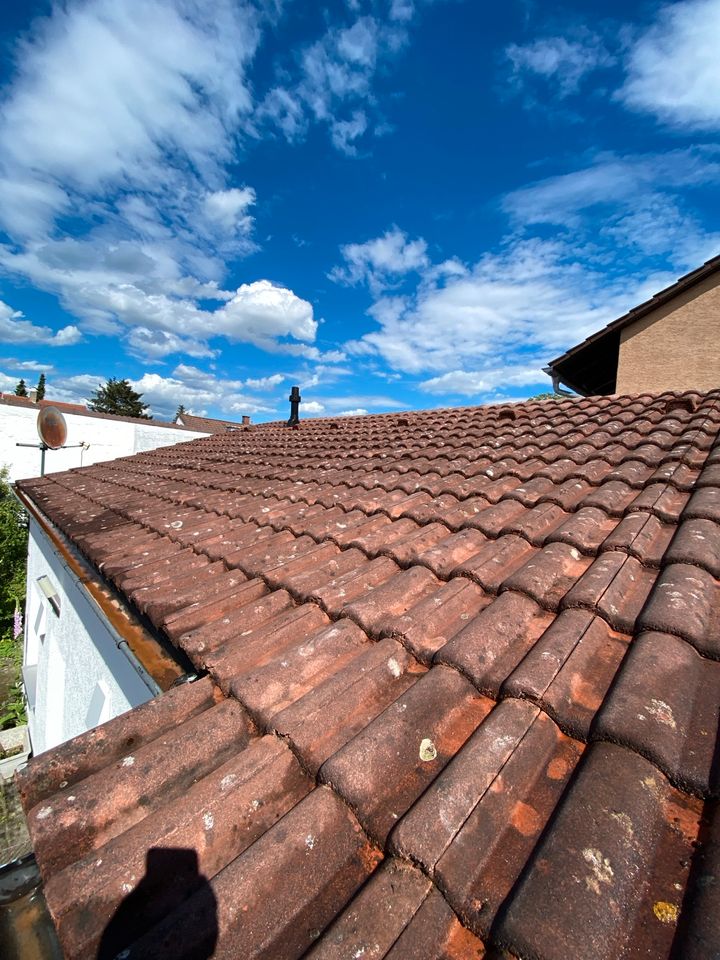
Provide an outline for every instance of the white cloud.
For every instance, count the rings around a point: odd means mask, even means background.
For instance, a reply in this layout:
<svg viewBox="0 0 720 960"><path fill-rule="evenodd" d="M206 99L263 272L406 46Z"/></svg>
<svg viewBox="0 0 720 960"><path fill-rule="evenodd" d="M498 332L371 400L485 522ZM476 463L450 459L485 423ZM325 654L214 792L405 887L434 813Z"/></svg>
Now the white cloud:
<svg viewBox="0 0 720 960"><path fill-rule="evenodd" d="M335 267L329 274L330 278L337 282L352 285L367 283L373 292L377 293L387 287L392 285L408 273L426 270L430 266L425 239L420 238L411 241L403 231L394 226L383 235L362 243L353 243L342 246L341 251L345 263L345 267Z"/></svg>
<svg viewBox="0 0 720 960"><path fill-rule="evenodd" d="M412 4L403 0L393 0L386 21L378 16L358 16L347 28L332 24L322 37L302 50L294 67L284 73L281 81L268 92L259 107L256 116L259 123L271 122L291 143L306 136L310 120L327 124L333 145L344 154L353 155L357 154L357 143L370 127L366 108L374 107L373 84L379 66L397 54L407 41L407 25L413 14ZM350 8L359 13L359 4Z"/></svg>
<svg viewBox="0 0 720 960"><path fill-rule="evenodd" d="M365 132L367 128L367 118L364 112L360 110L355 110L350 119L331 121L331 139L334 146L343 153L352 156L357 154L357 147L355 143Z"/></svg>
<svg viewBox="0 0 720 960"><path fill-rule="evenodd" d="M54 369L53 363L44 363L34 360L19 360L15 358L6 357L0 359L0 364L15 372L29 371L50 374Z"/></svg>
<svg viewBox="0 0 720 960"><path fill-rule="evenodd" d="M666 153L619 156L611 154L599 154L590 165L579 170L546 179L508 194L503 203L505 211L522 224L549 223L576 226L580 221L580 214L594 207L615 205L625 208L637 204L639 198L653 195L662 190L673 190L710 184L720 180L720 152L717 148L696 148L670 150Z"/></svg>
<svg viewBox="0 0 720 960"><path fill-rule="evenodd" d="M17 377L10 376L0 371L0 392L13 393L18 381Z"/></svg>
<svg viewBox="0 0 720 960"><path fill-rule="evenodd" d="M313 317L313 309L310 303L298 297L289 289L273 285L267 279L240 286L229 301L211 315L215 334L223 335L232 340L242 340L272 349L275 338L291 336L298 340L311 341L315 339L318 324Z"/></svg>
<svg viewBox="0 0 720 960"><path fill-rule="evenodd" d="M82 339L82 335L77 327L73 325L66 326L57 331L53 331L50 327L37 325L26 319L21 311L14 310L4 302L0 300L0 342L20 344L38 344L61 347L74 345Z"/></svg>
<svg viewBox="0 0 720 960"><path fill-rule="evenodd" d="M254 54L259 38L257 19L251 8L220 0L210 8L199 0L126 0L121 5L108 0L89 3L71 2L66 7L54 6L51 16L37 22L32 39L25 42L11 91L0 112L5 179L26 181L28 202L36 188L51 192L52 213L61 212L68 202L63 191L75 191L83 197L104 194L112 185L165 194L192 179L187 163L205 180L222 179L221 164L231 156L231 137L252 105L244 70ZM34 212L37 225L49 225L47 196L25 211L26 226ZM15 236L20 231L11 211L3 210L4 224Z"/></svg>
<svg viewBox="0 0 720 960"><path fill-rule="evenodd" d="M463 274L421 282L413 296L378 300L369 311L380 327L364 336L358 344L348 345L348 349L377 355L394 370L415 375L428 372L436 375L423 382L425 389L478 386L507 372L508 376L543 366L555 355L595 331L646 297L648 285L657 283L657 276L641 285L626 276L610 278L601 259L597 270L579 254L573 242L514 239L501 253L486 254ZM464 369L458 370L458 358L462 358Z"/></svg>
<svg viewBox="0 0 720 960"><path fill-rule="evenodd" d="M507 47L505 53L512 66L512 77L517 86L522 86L528 75L539 77L553 81L561 98L576 93L583 78L596 69L610 65L613 61L600 38L586 31L578 40L569 40L562 36L539 38L525 45L512 44Z"/></svg>
<svg viewBox="0 0 720 960"><path fill-rule="evenodd" d="M323 413L325 409L324 405L317 401L302 401L302 413L308 415L317 415Z"/></svg>
<svg viewBox="0 0 720 960"><path fill-rule="evenodd" d="M182 403L187 410L199 415L218 410L232 420L238 414L275 414L277 409L272 400L257 397L244 388L250 384L239 380L219 378L212 373L187 364L179 364L169 376L161 376L155 373L147 373L138 379L130 380L132 387L142 394L143 402L148 403L152 414L159 419L172 419L178 405ZM104 375L90 374L78 374L64 377L53 377L51 385L52 398L60 401L84 403L106 379ZM12 384L14 390L16 379Z"/></svg>
<svg viewBox="0 0 720 960"><path fill-rule="evenodd" d="M337 413L337 416L356 416L367 415L369 411L367 409L360 407L352 409L342 410Z"/></svg>
<svg viewBox="0 0 720 960"><path fill-rule="evenodd" d="M455 370L424 381L419 384L420 389L431 394L446 395L478 396L507 386L525 386L543 382L546 378L539 363L523 365L494 366L490 364L484 369L471 371Z"/></svg>
<svg viewBox="0 0 720 960"><path fill-rule="evenodd" d="M654 154L627 155L599 154L587 167L537 182L507 195L502 204L518 228L525 229L535 224L552 224L572 229L576 246L610 241L616 258L618 249L629 251L634 256L664 256L677 268L688 269L714 255L720 245L720 233L707 232L690 206L691 189L716 185L720 180L720 150L715 147L693 147Z"/></svg>
<svg viewBox="0 0 720 960"><path fill-rule="evenodd" d="M271 390L287 379L285 375L279 373L259 378L249 378L244 381L244 386L249 389L254 390Z"/></svg>
<svg viewBox="0 0 720 960"><path fill-rule="evenodd" d="M629 108L652 114L660 120L682 129L716 131L720 128L720 55L720 0L687 0L663 6L658 12L655 22L636 42L629 56L627 81L618 95Z"/></svg>
<svg viewBox="0 0 720 960"><path fill-rule="evenodd" d="M230 232L239 232L248 234L252 228L253 219L248 213L248 209L256 203L256 193L251 187L243 187L211 192L206 195L204 203L207 216L210 221L223 227Z"/></svg>

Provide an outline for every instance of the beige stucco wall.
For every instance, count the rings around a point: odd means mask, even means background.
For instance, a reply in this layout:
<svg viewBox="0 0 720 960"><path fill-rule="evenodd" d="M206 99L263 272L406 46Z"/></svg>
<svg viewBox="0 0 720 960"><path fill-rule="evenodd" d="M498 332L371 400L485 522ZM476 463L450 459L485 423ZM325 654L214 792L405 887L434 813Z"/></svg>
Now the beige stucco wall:
<svg viewBox="0 0 720 960"><path fill-rule="evenodd" d="M636 393L642 391L685 390L690 389L706 390L720 386L720 276L716 276L679 295L670 302L625 328L621 333L616 391L620 393Z"/></svg>

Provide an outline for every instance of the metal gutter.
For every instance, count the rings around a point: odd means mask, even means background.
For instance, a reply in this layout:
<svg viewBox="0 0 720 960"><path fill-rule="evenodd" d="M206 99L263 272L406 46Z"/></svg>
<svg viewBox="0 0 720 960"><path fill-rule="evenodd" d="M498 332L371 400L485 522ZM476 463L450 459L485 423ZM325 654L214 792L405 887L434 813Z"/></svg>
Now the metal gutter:
<svg viewBox="0 0 720 960"><path fill-rule="evenodd" d="M169 689L187 675L187 670L164 648L162 644L131 612L116 593L92 568L25 494L15 485L11 488L17 500L39 526L51 544L52 548L82 592L90 607L113 637L118 648L127 658L150 691L155 696Z"/></svg>

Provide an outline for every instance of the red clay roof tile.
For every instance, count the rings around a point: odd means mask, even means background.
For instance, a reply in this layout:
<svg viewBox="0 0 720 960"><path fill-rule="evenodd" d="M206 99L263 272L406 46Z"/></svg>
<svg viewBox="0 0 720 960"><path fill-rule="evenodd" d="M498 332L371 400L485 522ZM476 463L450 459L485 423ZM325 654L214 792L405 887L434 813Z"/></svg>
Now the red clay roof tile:
<svg viewBox="0 0 720 960"><path fill-rule="evenodd" d="M544 960L615 960L620 956L670 957L695 843L699 834L700 802L673 789L653 765L629 750L605 743L591 746L551 828L541 841L519 886L513 891L497 932L503 943L521 956L542 956ZM574 920L567 923L569 910Z"/></svg>
<svg viewBox="0 0 720 960"><path fill-rule="evenodd" d="M716 886L708 882L718 858L717 772L720 638L720 477L720 393L611 397L303 422L296 431L269 424L20 484L23 491L127 600L213 677L187 684L32 762L19 780L50 902L68 957L90 956L126 885L137 885L147 849L182 842L207 880L194 894L173 878L163 898L150 897L124 932L131 956L191 956L196 937L216 936L215 956L334 958L353 950L378 958L614 958L703 958L720 948ZM67 834L57 835L51 815L36 820L45 806L67 819ZM207 911L215 898L217 929Z"/></svg>

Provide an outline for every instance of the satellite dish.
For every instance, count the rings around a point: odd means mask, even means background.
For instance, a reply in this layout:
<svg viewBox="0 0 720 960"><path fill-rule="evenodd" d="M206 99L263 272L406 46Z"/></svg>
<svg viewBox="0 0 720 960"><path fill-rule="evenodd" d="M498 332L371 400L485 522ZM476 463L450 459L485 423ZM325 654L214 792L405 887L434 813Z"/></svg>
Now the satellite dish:
<svg viewBox="0 0 720 960"><path fill-rule="evenodd" d="M42 443L47 447L54 450L61 448L65 444L67 437L67 427L65 419L61 412L54 406L46 406L40 410L37 420L37 432Z"/></svg>

